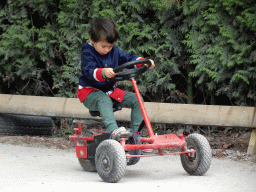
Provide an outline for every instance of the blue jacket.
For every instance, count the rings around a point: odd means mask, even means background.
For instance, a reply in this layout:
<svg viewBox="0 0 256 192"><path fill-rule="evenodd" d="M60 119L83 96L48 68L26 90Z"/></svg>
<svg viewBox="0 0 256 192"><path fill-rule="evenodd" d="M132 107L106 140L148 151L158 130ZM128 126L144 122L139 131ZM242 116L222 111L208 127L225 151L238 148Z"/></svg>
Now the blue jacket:
<svg viewBox="0 0 256 192"><path fill-rule="evenodd" d="M102 72L103 68L114 68L122 64L139 59L141 58L131 53L127 53L120 49L117 45L113 45L113 47L111 51L106 55L100 55L94 48L90 43L85 43L82 48L81 63L82 76L79 79L79 85L83 87L89 87L99 89L105 92L112 90L116 82L110 80L102 76Z"/></svg>

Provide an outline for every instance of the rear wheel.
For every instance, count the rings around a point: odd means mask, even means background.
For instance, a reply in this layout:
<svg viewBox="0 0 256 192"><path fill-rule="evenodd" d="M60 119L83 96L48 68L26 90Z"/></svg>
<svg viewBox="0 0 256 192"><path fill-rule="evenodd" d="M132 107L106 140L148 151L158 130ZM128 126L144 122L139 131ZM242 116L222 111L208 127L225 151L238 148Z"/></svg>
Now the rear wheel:
<svg viewBox="0 0 256 192"><path fill-rule="evenodd" d="M97 172L97 170L95 164L96 163L94 163L90 160L88 159L78 158L79 162L81 166L84 170L84 171L91 172Z"/></svg>
<svg viewBox="0 0 256 192"><path fill-rule="evenodd" d="M96 168L100 177L106 182L113 183L117 182L121 179L122 179L125 173L126 165L126 159L125 152L123 148L120 143L115 140L109 139L101 142L101 143L97 148L96 152L95 159Z"/></svg>
<svg viewBox="0 0 256 192"><path fill-rule="evenodd" d="M212 155L212 151L208 141L204 136L196 133L192 134L191 134L186 137L187 147L190 150L194 150L197 152L185 155L187 154L182 154L180 155L183 168L185 169L185 171L191 175L198 175L198 176L202 175L207 172L211 164Z"/></svg>
<svg viewBox="0 0 256 192"><path fill-rule="evenodd" d="M134 132L133 137L130 137L126 142L126 144L140 144L140 140L136 134ZM130 158L129 158L127 163L128 167L130 165L134 165L139 162L140 158L141 157L132 157ZM132 155L141 155L141 150L132 150L130 151L125 152L129 154Z"/></svg>

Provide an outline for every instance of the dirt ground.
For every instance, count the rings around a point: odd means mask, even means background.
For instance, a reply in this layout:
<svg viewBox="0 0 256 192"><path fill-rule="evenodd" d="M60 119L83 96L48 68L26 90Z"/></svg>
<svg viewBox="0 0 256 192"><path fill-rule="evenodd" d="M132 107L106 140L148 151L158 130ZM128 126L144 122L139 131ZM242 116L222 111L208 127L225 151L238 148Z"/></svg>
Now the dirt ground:
<svg viewBox="0 0 256 192"><path fill-rule="evenodd" d="M250 156L246 155L250 138L251 133L251 129L227 128L213 127L193 127L194 132L200 133L206 136L213 150L213 156L219 158L224 158L224 157L239 161L251 161L256 163L256 155ZM0 136L0 143L4 143L12 145L19 145L32 147L45 148L52 148L65 150L69 149L73 149L75 152L75 142L70 140L69 139L69 135L59 136L46 137L32 136ZM154 125L154 131L160 134L176 134L178 135L183 132L184 128L182 127L177 127L166 125L162 126L158 125ZM146 137L146 130L143 129L142 134Z"/></svg>

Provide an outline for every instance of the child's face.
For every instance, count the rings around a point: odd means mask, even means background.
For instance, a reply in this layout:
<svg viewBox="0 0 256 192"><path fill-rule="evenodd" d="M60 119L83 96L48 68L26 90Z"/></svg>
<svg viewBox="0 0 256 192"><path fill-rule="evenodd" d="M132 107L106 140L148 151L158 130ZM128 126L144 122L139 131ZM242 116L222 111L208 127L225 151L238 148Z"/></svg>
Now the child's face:
<svg viewBox="0 0 256 192"><path fill-rule="evenodd" d="M113 42L113 44L109 43L105 40L101 40L97 42L94 42L90 37L89 39L90 41L94 47L97 52L101 55L105 55L109 53L111 51L114 44Z"/></svg>

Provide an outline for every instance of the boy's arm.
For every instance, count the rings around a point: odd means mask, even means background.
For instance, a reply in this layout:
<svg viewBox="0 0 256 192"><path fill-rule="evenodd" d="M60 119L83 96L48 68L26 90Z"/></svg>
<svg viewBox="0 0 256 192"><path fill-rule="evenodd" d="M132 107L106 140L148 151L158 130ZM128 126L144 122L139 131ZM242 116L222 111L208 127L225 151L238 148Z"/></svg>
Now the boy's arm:
<svg viewBox="0 0 256 192"><path fill-rule="evenodd" d="M118 48L119 50L119 63L120 65L128 62L137 60L142 59L146 59L144 58L143 58L131 53L127 53L124 51ZM142 64L137 64L135 67L140 68L138 67L142 67Z"/></svg>
<svg viewBox="0 0 256 192"><path fill-rule="evenodd" d="M104 68L98 68L97 63L93 57L89 54L85 52L83 52L82 55L81 64L81 68L83 75L87 77L87 78L91 80L95 80L101 82L103 82L107 80L105 76L104 75Z"/></svg>

